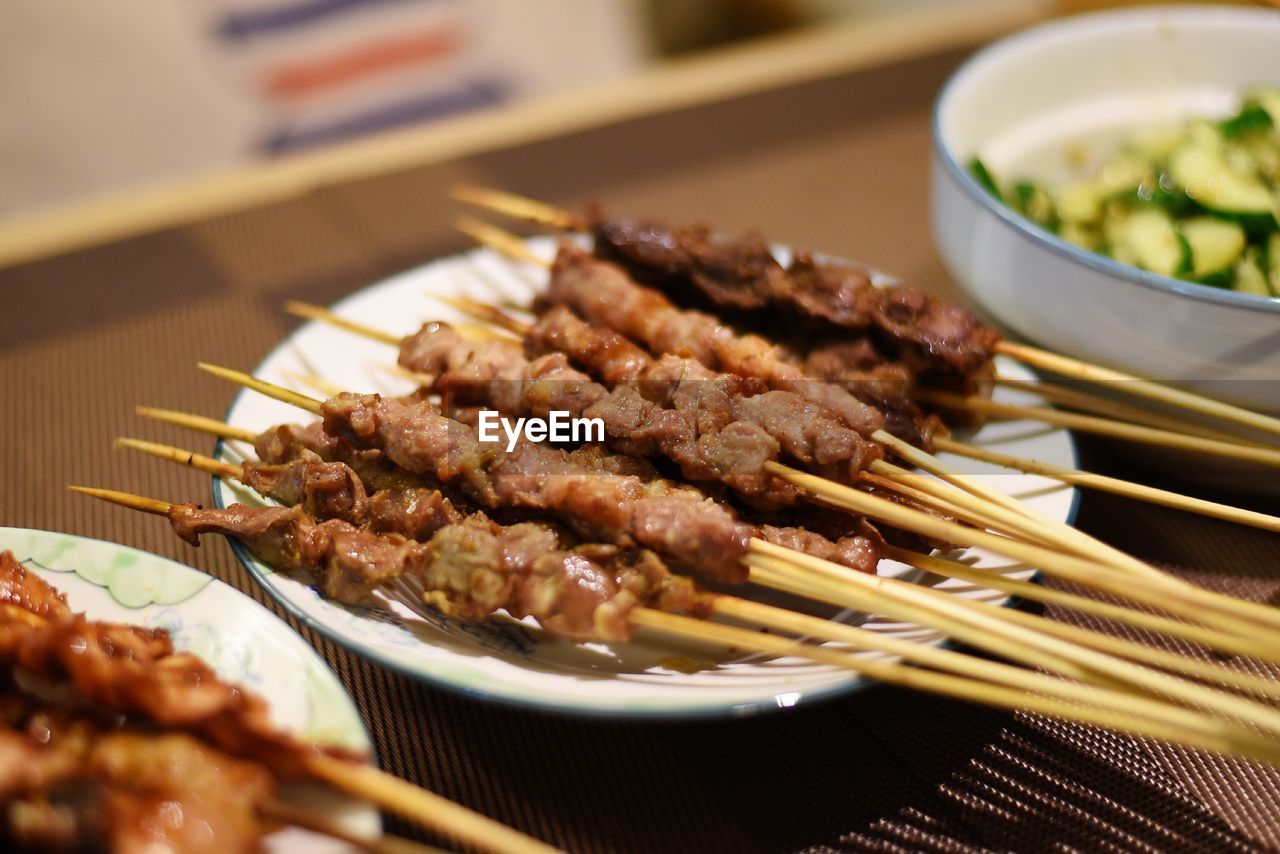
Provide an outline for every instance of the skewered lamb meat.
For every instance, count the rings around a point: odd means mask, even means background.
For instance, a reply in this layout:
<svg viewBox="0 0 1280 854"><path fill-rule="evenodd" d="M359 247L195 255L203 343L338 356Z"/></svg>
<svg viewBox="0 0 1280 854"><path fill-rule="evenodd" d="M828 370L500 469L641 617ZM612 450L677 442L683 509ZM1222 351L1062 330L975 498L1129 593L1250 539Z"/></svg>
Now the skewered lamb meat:
<svg viewBox="0 0 1280 854"><path fill-rule="evenodd" d="M967 375L990 361L1000 336L964 308L946 304L908 286L876 288L866 271L846 264L819 262L808 252L798 251L790 267L782 268L761 236L751 233L737 237L715 235L705 225L668 229L648 222L595 219L591 226L599 255L622 263L646 281L658 282L671 292L693 289L715 306L736 311L784 309L806 319L817 320L845 330L870 331L881 345L905 359L915 370Z"/></svg>
<svg viewBox="0 0 1280 854"><path fill-rule="evenodd" d="M346 437L353 445L379 449L408 471L429 473L444 482L456 482L478 502L487 507L511 506L553 512L587 539L653 550L673 565L687 567L701 575L733 584L744 580L747 572L743 563L750 537L769 533L741 522L726 508L693 489L664 480L619 473L618 456L592 448L567 451L523 440L511 452L480 442L472 427L439 414L426 402L408 403L375 395L342 394L323 403L326 432ZM850 549L826 540L819 556L843 562ZM864 560L855 568L873 570Z"/></svg>
<svg viewBox="0 0 1280 854"><path fill-rule="evenodd" d="M176 534L194 544L202 533L216 533L237 538L262 561L282 570L307 572L316 578L326 596L349 604L364 601L375 588L406 574L420 579L433 602L464 618L482 619L501 609L518 618L532 615L545 629L577 639L621 640L629 636L628 611L638 603L673 610L698 611L698 599L689 580L670 574L652 552L596 546L565 550L553 528L531 522L501 526L480 513L441 528L425 543L394 535L377 535L337 519L317 522L297 508L231 506L224 509L202 509L189 503L172 507L168 516Z"/></svg>

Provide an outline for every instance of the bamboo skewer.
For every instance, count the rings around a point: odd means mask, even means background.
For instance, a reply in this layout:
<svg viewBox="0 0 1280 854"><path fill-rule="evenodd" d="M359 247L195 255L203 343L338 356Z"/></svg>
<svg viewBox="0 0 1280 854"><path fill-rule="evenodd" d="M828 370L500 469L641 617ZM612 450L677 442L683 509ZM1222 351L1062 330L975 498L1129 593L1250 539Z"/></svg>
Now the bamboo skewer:
<svg viewBox="0 0 1280 854"><path fill-rule="evenodd" d="M1257 651L1256 641L1219 632L1197 625L1070 593L1027 581L1007 577L995 570L976 568L960 562L913 552L889 546L884 553L887 557L937 575L959 579L976 585L988 587L1030 600L1056 605L1150 631L1189 641L1224 652L1249 656Z"/></svg>
<svg viewBox="0 0 1280 854"><path fill-rule="evenodd" d="M1167 576L1139 560L1115 549L1064 523L1049 518L998 490L992 489L973 477L956 473L935 457L883 431L878 431L873 435L904 460L983 500L1030 520L1034 530L1039 530L1051 543L1067 552L1094 560L1124 572L1139 575L1165 584Z"/></svg>
<svg viewBox="0 0 1280 854"><path fill-rule="evenodd" d="M923 481L927 479L909 474L905 476L887 476L867 471L858 476L860 480L879 489L896 493L939 512L979 528L983 528L1012 537L1019 536L1015 531L1001 524L1001 520L985 512L951 503L946 499L910 485L918 480ZM1044 545L1042 540L1027 539Z"/></svg>
<svg viewBox="0 0 1280 854"><path fill-rule="evenodd" d="M934 446L937 450L986 461L1012 469L1041 475L1067 483L1120 495L1133 499L1272 531L1280 531L1280 517L1197 498L1112 477L1004 454L961 443L947 437L934 437ZM526 324L506 312L485 303L465 298L437 295L432 297L461 311L519 334L528 328ZM314 312L317 307L308 307Z"/></svg>
<svg viewBox="0 0 1280 854"><path fill-rule="evenodd" d="M1148 737L1191 744L1222 753L1259 758L1259 754L1242 746L1230 735L1206 735L1154 720L1089 707L964 678L847 655L787 639L714 623L708 623L649 609L638 609L633 615L634 623L691 639L716 642L734 647L785 656L801 656L853 669L881 682L1013 710L1029 711L1110 728ZM1263 755L1271 758L1276 751L1269 749Z"/></svg>
<svg viewBox="0 0 1280 854"><path fill-rule="evenodd" d="M174 410L161 409L150 407L137 407L137 413L146 417L166 423L188 428L204 434L226 439L238 439L239 428L217 420ZM253 441L252 435L247 441Z"/></svg>
<svg viewBox="0 0 1280 854"><path fill-rule="evenodd" d="M883 430L878 430L870 437L883 445L893 449L899 456L979 497L1033 520L1054 543L1067 551L1093 559L1122 571L1135 574L1167 587L1181 587L1180 583L1146 564L1062 523L1051 520L998 491L990 489L975 479L951 472L932 456L905 443ZM536 258L519 238L490 224L469 220L458 225L465 232L503 252L546 266L549 262ZM1280 633L1280 613L1252 608L1246 603L1230 604L1222 601L1219 608L1242 612L1251 612L1255 619L1267 621ZM1231 445L1241 452L1280 455L1278 451ZM1181 437L1186 440L1214 444L1209 440ZM521 327L513 319L508 327L518 331ZM1056 416L1068 414L1049 409ZM1124 428L1141 429L1130 425L1119 425Z"/></svg>
<svg viewBox="0 0 1280 854"><path fill-rule="evenodd" d="M338 385L315 375L282 369L282 373L292 383L306 385L329 398L346 391Z"/></svg>
<svg viewBox="0 0 1280 854"><path fill-rule="evenodd" d="M1220 441L1044 407L1030 407L1001 403L978 397L965 397L949 393L929 390L916 392L920 400L949 408L981 412L999 417L1031 419L1113 438L1255 463L1280 468L1280 450Z"/></svg>
<svg viewBox="0 0 1280 854"><path fill-rule="evenodd" d="M361 336L393 346L400 345L401 338L377 328L354 321L313 305L295 300L290 300L285 303L285 308L287 312L309 319L320 319L330 324Z"/></svg>
<svg viewBox="0 0 1280 854"><path fill-rule="evenodd" d="M1001 340L996 346L996 351L1022 362L1070 378L1095 383L1115 383L1127 393L1280 436L1280 419L1268 416L1179 389L1030 346ZM454 198L498 213L563 229L582 229L587 225L582 219L563 209L514 194L483 188L464 186L455 188L452 194ZM467 233L477 237L493 235L495 229L472 218L467 218ZM501 243L510 245L510 240L502 239Z"/></svg>
<svg viewBox="0 0 1280 854"><path fill-rule="evenodd" d="M1189 586L1064 524L1058 523L1032 511L1010 497L986 487L974 478L956 474L945 467L934 457L883 431L877 431L874 438L888 446L905 459L967 491L1006 509L1030 518L1041 530L1032 530L1030 539L1039 542L1049 541L1069 551L1088 557L1126 572L1137 574L1156 584L1185 591ZM1263 620L1280 630L1280 615L1275 610L1220 596L1219 609L1248 613L1256 620ZM491 307L486 307L485 316L494 319L503 318L507 327L520 334L528 329L523 323ZM461 310L470 311L475 307L471 300L454 298L449 301ZM325 320L326 310L309 307L310 316ZM1026 526L1006 521L1006 525L1011 524L1025 535L1028 531ZM1198 591L1202 596L1213 597L1206 591Z"/></svg>
<svg viewBox="0 0 1280 854"><path fill-rule="evenodd" d="M1092 489L1274 532L1280 532L1280 517L1223 504L1098 474L1018 457L938 437L933 441L936 450L987 462L1011 469L1043 476L1073 485Z"/></svg>
<svg viewBox="0 0 1280 854"><path fill-rule="evenodd" d="M896 617L943 628L951 637L1034 666L1046 666L1053 671L1114 687L1135 689L1174 699L1189 706L1210 709L1267 730L1274 737L1280 737L1280 709L1191 681L1058 638L1037 628L1047 619L1023 612L1020 620L1007 620L1009 609L971 600L962 600L944 592L895 580L854 574L834 563L761 543L747 559L754 573L758 571L771 583L786 583L785 576L798 565L830 580L830 588L811 577L800 576L787 586L794 593L829 591L853 607L867 607L868 602ZM880 595L859 596L860 592Z"/></svg>
<svg viewBox="0 0 1280 854"><path fill-rule="evenodd" d="M565 209L518 195L497 190L462 184L454 187L450 194L452 198L484 208L499 211L513 217L565 230L577 230L585 228L586 224L583 220Z"/></svg>
<svg viewBox="0 0 1280 854"><path fill-rule="evenodd" d="M1052 620L1041 620L1034 615L1015 609L1005 609L1007 620L1032 627L1060 638L1143 664L1156 666L1168 671L1190 676L1208 684L1224 686L1269 698L1280 697L1280 682L1238 671L1218 663L1202 660L1073 625Z"/></svg>
<svg viewBox="0 0 1280 854"><path fill-rule="evenodd" d="M757 623L770 629L796 633L849 644L861 649L891 654L907 660L966 676L982 678L1024 690L1061 694L1069 699L1103 705L1118 710L1169 717L1175 710L1157 705L1148 699L1117 692L1105 692L1097 686L1069 682L1016 667L960 654L928 645L886 636L860 628L789 611L727 595L717 594L710 599L716 612ZM127 447L209 473L238 478L240 471L238 467L180 448L132 439L117 439L116 446ZM1196 722L1190 718L1183 719L1190 724Z"/></svg>
<svg viewBox="0 0 1280 854"><path fill-rule="evenodd" d="M316 777L340 791L371 802L451 838L491 851L547 854L557 850L521 833L441 797L372 767L358 765L316 753L307 759L307 768ZM168 502L113 490L68 485L69 490L154 515L167 516L174 505Z"/></svg>
<svg viewBox="0 0 1280 854"><path fill-rule="evenodd" d="M164 444L126 437L116 438L114 445L118 448L128 448L218 476L239 480L243 473L242 467L191 451Z"/></svg>
<svg viewBox="0 0 1280 854"><path fill-rule="evenodd" d="M515 854L554 854L557 849L434 793L369 766L355 765L321 755L316 755L308 759L307 768L315 777L348 794L374 802L384 809L414 821L447 837L485 850Z"/></svg>
<svg viewBox="0 0 1280 854"><path fill-rule="evenodd" d="M1037 712L1177 742L1209 750L1280 764L1280 745L1228 721L1215 719L1159 701L1152 705L1141 697L1127 696L1089 686L1086 693L1053 680L1018 678L1026 686L1034 685L1037 693L957 676L878 661L775 636L702 621L641 607L632 611L632 623L683 636L776 655L796 655L854 670L885 682L1006 708ZM308 766L313 775L338 789L360 796L454 838L496 851L546 851L546 846L424 790L373 769L318 755ZM167 502L109 490L69 486L73 490L132 508L165 516L172 505ZM1136 715L1116 708L1144 712Z"/></svg>
<svg viewBox="0 0 1280 854"><path fill-rule="evenodd" d="M976 569L956 562L893 549L886 556L940 575L956 577L1026 598L1054 603L1077 610L1188 640L1227 652L1250 654L1254 651L1252 642L1221 634L1205 628L1054 590L1027 582L1010 579L992 571ZM1251 692L1271 696L1280 696L1280 684L1208 665L1176 655L1168 655L1155 662L1159 666L1207 680L1217 680ZM122 438L116 441L117 446L131 448L215 475L239 479L242 472L238 466L175 447L136 439ZM1132 658L1144 659L1160 653L1146 646L1107 638L1108 644L1102 644L1090 633L1082 630L1068 638L1078 642L1100 646L1110 652ZM928 504L932 496L921 492L919 499ZM896 482L886 486L901 488Z"/></svg>
<svg viewBox="0 0 1280 854"><path fill-rule="evenodd" d="M958 623L955 614L939 614L936 600L926 604L935 606L935 625L941 625L947 631L979 645L989 645L990 638L974 632L975 627L989 629L1008 640L1011 635L1023 645L1002 643L991 650L1037 666L1045 666L1057 669L1066 668L1067 672L1078 674L1074 660L1083 654L1080 650L1063 649L1061 644L1049 643L1046 638L1015 630L988 614L977 613L976 608L960 615ZM1034 548L1038 556L1047 556L1059 561L1068 560L1056 553L983 532L975 531L922 514L864 494L857 493L863 498L888 507L908 512L907 520L916 515L934 524L935 530L931 531L923 526L913 527L909 520L905 526L909 530L919 530L929 535L945 537L957 531L970 533L971 537L986 536L988 546L994 542L996 549L1017 558L1021 556L1012 553L1013 545L1025 549ZM227 369L208 366L214 373L286 402L292 402L312 411L319 408L319 402L307 399L298 400L301 396L260 380L249 377L253 384L244 381L247 375ZM821 561L814 563L805 555L775 546L755 539L751 545L754 552L761 552L774 558L790 559L799 566L826 571L830 565ZM903 598L912 599L918 604L921 591L909 586L895 589L882 578L879 585L897 594L896 602L900 603ZM1108 672L1118 663L1111 659L1104 661L1087 655L1091 667ZM1161 684L1170 692L1187 691L1194 693L1197 686ZM1215 621L1239 632L1239 625L1225 616L1218 616ZM1087 574L1096 571L1092 564L1076 561L1081 566L1075 567L1077 574L1082 570ZM1200 696L1201 701L1210 704L1219 700L1215 696ZM853 578L852 574L844 579L848 583L862 583L862 577ZM833 591L834 601L844 603L838 591ZM1151 681L1154 677L1136 674L1135 678ZM952 601L950 607L957 610L962 602ZM784 467L773 464L772 468L786 471ZM945 534L935 533L939 525ZM839 486L823 480L831 488ZM889 520L901 525L897 519ZM1197 615L1200 610L1193 608ZM1276 729L1280 733L1280 723ZM878 602L869 606L874 608Z"/></svg>
<svg viewBox="0 0 1280 854"><path fill-rule="evenodd" d="M976 497L942 481L903 468L881 460L873 463L868 471L861 474L860 479L873 485L899 493L929 507L978 527L1046 546L1052 546L1052 541L1037 524L1016 514L998 514L992 507Z"/></svg>
<svg viewBox="0 0 1280 854"><path fill-rule="evenodd" d="M353 847L376 854L446 854L440 849L405 839L384 834L377 837L365 837L348 832L335 824L300 807L274 800L255 803L255 810L261 818L276 824L293 826L329 837Z"/></svg>
<svg viewBox="0 0 1280 854"><path fill-rule="evenodd" d="M481 244L493 247L512 258L544 268L550 267L550 262L530 250L524 241L511 233L476 218L463 216L454 223L457 228Z"/></svg>
<svg viewBox="0 0 1280 854"><path fill-rule="evenodd" d="M309 397L285 388L259 379L247 373L207 363L201 362L197 364L200 369L226 380L258 392L266 396L318 415L321 411L321 401Z"/></svg>
<svg viewBox="0 0 1280 854"><path fill-rule="evenodd" d="M1129 394L1146 398L1225 421L1280 436L1280 420L1272 417L1137 377L1132 375L1040 349L1003 340L996 347L997 352L1031 365L1066 377L1101 384L1108 384Z"/></svg>
<svg viewBox="0 0 1280 854"><path fill-rule="evenodd" d="M1068 387L1036 380L1026 380L997 375L993 381L998 385L1036 395L1050 402L1096 415L1156 428L1228 442L1265 447L1260 443L1252 441L1243 437L1180 418L1149 412L1139 407L1123 403Z"/></svg>
<svg viewBox="0 0 1280 854"><path fill-rule="evenodd" d="M946 541L985 548L1037 567L1048 573L1131 600L1147 602L1157 607L1247 638L1268 637L1280 656L1280 634L1274 629L1275 609L1217 594L1172 579L1169 585L1137 575L1120 575L1082 559L1052 551L1042 547L951 523L777 463L766 463L768 471L809 491L836 506L886 521L897 526Z"/></svg>
<svg viewBox="0 0 1280 854"><path fill-rule="evenodd" d="M190 429L220 438L245 442L251 444L258 438L252 431L237 427L206 417L178 411L154 407L138 406L134 411L141 416Z"/></svg>

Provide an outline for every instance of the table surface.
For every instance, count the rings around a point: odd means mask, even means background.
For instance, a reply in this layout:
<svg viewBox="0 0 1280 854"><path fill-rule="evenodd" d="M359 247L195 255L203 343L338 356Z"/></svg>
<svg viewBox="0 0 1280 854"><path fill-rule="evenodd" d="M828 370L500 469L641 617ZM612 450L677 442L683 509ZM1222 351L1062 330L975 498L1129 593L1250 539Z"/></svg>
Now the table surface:
<svg viewBox="0 0 1280 854"><path fill-rule="evenodd" d="M449 223L459 210L445 195L459 181L499 186L571 206L598 199L614 211L712 223L724 230L758 227L774 239L868 262L933 292L960 299L930 243L927 210L930 102L962 52L948 52L375 177L349 181L282 202L0 270L0 376L11 413L0 449L0 523L79 533L133 545L197 566L263 600L224 542L213 538L196 551L177 540L162 521L64 492L68 482L104 486L170 499L207 499L209 480L172 464L110 449L115 436L136 435L204 450L207 440L137 418L132 407L147 403L220 417L234 389L194 369L197 359L250 369L297 323L280 308L291 297L325 304L403 268L467 247ZM883 687L758 718L660 724L572 718L489 705L403 679L312 635L281 614L320 650L355 697L385 769L573 851L776 851L806 849L1040 849L1053 843L1082 849L1239 850L1280 847L1280 772L1020 713L1009 714ZM1219 590L1272 600L1280 589L1280 540L1271 535L1091 493L1080 504L1077 525L1109 542ZM1168 486L1168 476L1132 470L1122 450L1083 442L1085 467ZM411 836L415 831L391 820L390 829Z"/></svg>

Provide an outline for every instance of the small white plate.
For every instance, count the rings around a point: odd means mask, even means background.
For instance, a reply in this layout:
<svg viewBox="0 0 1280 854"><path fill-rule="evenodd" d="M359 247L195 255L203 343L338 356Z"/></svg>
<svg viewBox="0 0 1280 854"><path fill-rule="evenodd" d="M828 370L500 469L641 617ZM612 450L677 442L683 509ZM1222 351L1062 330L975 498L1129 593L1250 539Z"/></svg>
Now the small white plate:
<svg viewBox="0 0 1280 854"><path fill-rule="evenodd" d="M277 617L245 595L199 571L152 554L113 543L50 531L0 527L0 551L12 551L17 559L65 594L71 607L93 619L168 629L176 649L193 652L209 663L222 678L245 686L268 701L275 724L310 741L370 752L372 744L355 707L339 681L313 649ZM283 798L339 824L351 833L374 838L381 831L378 810L362 802L315 787L290 785L281 792ZM333 854L352 850L348 844L292 827L267 836L268 850L292 854Z"/></svg>
<svg viewBox="0 0 1280 854"><path fill-rule="evenodd" d="M572 644L528 624L502 619L470 624L443 617L422 619L396 603L383 601L378 608L349 608L324 599L304 583L270 569L233 541L236 553L267 591L311 628L363 656L402 673L478 697L561 712L658 718L754 714L852 690L865 682L847 670L795 658L768 659L723 648L676 644L641 630L626 644ZM333 308L339 315L398 334L410 334L426 319L460 320L458 313L428 295L466 296L478 300L527 302L547 273L531 266L516 267L487 250L477 250L418 267L351 295ZM411 384L387 370L397 357L394 349L319 323L308 323L286 338L254 372L256 376L318 396L298 378L309 373L347 390L407 393ZM1029 423L1008 422L986 426L971 440L1003 452L1064 465L1074 465L1074 447L1067 432ZM966 471L989 474L992 485L1028 500L1030 505L1053 519L1068 521L1073 514L1075 490L1058 482L1006 472L952 457L947 461ZM256 432L278 423L307 420L301 411L251 392L238 395L225 420ZM864 614L814 610L876 631L925 643L939 643L944 639L932 630ZM261 503L261 499L240 485L214 478L215 504ZM950 579L925 579L958 595L1003 604L1006 595ZM1032 577L1034 570L972 549L962 557L1020 578ZM234 442L219 444L216 454L235 463L252 454L252 448ZM879 573L918 577L910 568L883 560ZM548 258L554 253L554 240L537 237L529 245ZM1010 363L1000 367L1009 376L1031 376ZM779 601L765 591L751 591L754 599Z"/></svg>

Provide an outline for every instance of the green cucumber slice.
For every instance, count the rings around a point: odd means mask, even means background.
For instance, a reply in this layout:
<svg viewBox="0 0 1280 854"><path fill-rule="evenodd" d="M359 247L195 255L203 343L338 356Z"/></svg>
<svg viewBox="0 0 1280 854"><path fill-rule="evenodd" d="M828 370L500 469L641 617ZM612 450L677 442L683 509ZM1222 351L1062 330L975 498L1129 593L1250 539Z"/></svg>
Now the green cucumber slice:
<svg viewBox="0 0 1280 854"><path fill-rule="evenodd" d="M1211 145L1196 139L1178 148L1170 158L1169 173L1174 182L1185 190L1190 197L1206 208L1222 214L1252 221L1260 220L1275 225L1274 204L1271 193L1265 185L1254 177L1242 175L1229 168L1219 144Z"/></svg>
<svg viewBox="0 0 1280 854"><path fill-rule="evenodd" d="M1055 194L1054 202L1059 218L1063 223L1096 226L1102 215L1102 205L1104 193L1101 187L1091 182L1080 182L1063 188Z"/></svg>
<svg viewBox="0 0 1280 854"><path fill-rule="evenodd" d="M1280 86L1261 86L1246 92L1245 103L1255 105L1266 111L1272 120L1274 127L1280 127Z"/></svg>
<svg viewBox="0 0 1280 854"><path fill-rule="evenodd" d="M1241 257L1234 270L1234 289L1239 292L1268 297L1272 296L1256 247L1250 247Z"/></svg>
<svg viewBox="0 0 1280 854"><path fill-rule="evenodd" d="M1087 250L1096 252L1101 250L1102 246L1101 238L1096 228L1079 223L1065 222L1060 227L1059 236L1071 243Z"/></svg>
<svg viewBox="0 0 1280 854"><path fill-rule="evenodd" d="M1052 197L1045 189L1029 181L1018 181L1014 187L1014 194L1017 201L1016 209L1029 219L1041 226L1052 231L1057 229L1059 220Z"/></svg>
<svg viewBox="0 0 1280 854"><path fill-rule="evenodd" d="M1190 248L1191 254L1190 272L1198 281L1224 271L1230 272L1240 258L1246 246L1246 233L1238 223L1211 217L1196 217L1182 222L1180 229Z"/></svg>
<svg viewBox="0 0 1280 854"><path fill-rule="evenodd" d="M1274 125L1271 115L1262 107L1255 103L1249 103L1244 106L1240 113L1225 120L1219 124L1219 130L1224 138L1231 138L1247 134L1255 131L1272 129Z"/></svg>
<svg viewBox="0 0 1280 854"><path fill-rule="evenodd" d="M1149 207L1132 208L1117 204L1109 207L1104 223L1104 238L1116 260L1162 275L1178 276L1187 266L1186 245L1180 238L1169 215L1160 209Z"/></svg>
<svg viewBox="0 0 1280 854"><path fill-rule="evenodd" d="M1000 190L988 168L980 158L974 156L969 165L969 170L975 180L1003 204L1007 202L1004 195Z"/></svg>

